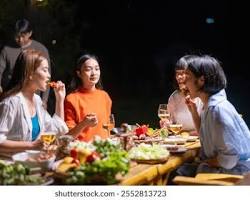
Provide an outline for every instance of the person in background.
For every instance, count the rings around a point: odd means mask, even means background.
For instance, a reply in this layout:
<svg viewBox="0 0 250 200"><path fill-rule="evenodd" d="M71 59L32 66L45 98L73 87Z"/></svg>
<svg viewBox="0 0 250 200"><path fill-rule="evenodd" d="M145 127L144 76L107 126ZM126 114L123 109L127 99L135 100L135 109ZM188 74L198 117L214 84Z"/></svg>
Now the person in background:
<svg viewBox="0 0 250 200"><path fill-rule="evenodd" d="M177 62L175 66L175 85L176 89L170 96L168 100L168 111L170 114L170 121L168 120L164 120L160 122L161 127L166 126L170 123L178 124L182 124L182 130L192 132L197 132L199 128L200 124L200 118L199 117L203 107L203 105L199 97L193 99L189 98L189 92L186 87L185 85L185 81L186 77L185 71L187 67L188 61L196 57L195 55L187 55L182 57L177 61ZM194 112L193 116L192 116L188 106L187 107L187 102L191 101L195 103L196 107L195 111L197 111L196 113Z"/></svg>
<svg viewBox="0 0 250 200"><path fill-rule="evenodd" d="M84 54L78 59L75 71L75 76L71 83L71 89L73 92L66 96L65 103L65 120L70 130L70 133L76 137L80 140L85 141L90 141L94 139L94 136L99 136L104 139L108 138L109 134L107 130L103 129L103 124L108 122L111 111L112 102L108 94L102 89L100 77L101 72L98 60L96 56L88 54Z"/></svg>
<svg viewBox="0 0 250 200"><path fill-rule="evenodd" d="M16 21L15 28L15 43L11 43L3 47L3 48L0 54L0 93L6 90L6 88L10 81L12 77L13 71L15 64L17 58L21 51L25 50L26 49L34 49L43 52L43 53L48 61L49 67L49 72L51 72L49 54L47 48L42 44L32 39L31 38L33 31L31 25L29 21L25 19L21 19ZM39 95L42 97L43 103L46 109L49 93L49 88L48 88Z"/></svg>
<svg viewBox="0 0 250 200"><path fill-rule="evenodd" d="M56 98L55 113L52 118L42 105L42 99L36 94L36 90L43 91L47 90L48 81L50 80L49 65L45 55L41 52L32 49L28 49L21 52L17 59L13 72L12 78L7 88L9 88L1 95L0 108L0 154L9 154L31 149L39 149L42 147L42 143L38 135L43 132L52 132L64 134L68 132L68 128L64 121L64 111L65 87L63 83L59 81L57 83L54 90Z"/></svg>
<svg viewBox="0 0 250 200"><path fill-rule="evenodd" d="M199 97L202 101L204 106L204 110L201 114L200 130L199 130L201 145L201 162L198 167L196 173L219 173L242 174L250 171L250 132L246 124L235 108L227 99L225 91L227 83L226 77L220 63L214 58L207 55L203 55L192 59L188 64L186 72L186 81L185 83L190 93L191 98ZM195 104L190 103L188 106L192 107Z"/></svg>

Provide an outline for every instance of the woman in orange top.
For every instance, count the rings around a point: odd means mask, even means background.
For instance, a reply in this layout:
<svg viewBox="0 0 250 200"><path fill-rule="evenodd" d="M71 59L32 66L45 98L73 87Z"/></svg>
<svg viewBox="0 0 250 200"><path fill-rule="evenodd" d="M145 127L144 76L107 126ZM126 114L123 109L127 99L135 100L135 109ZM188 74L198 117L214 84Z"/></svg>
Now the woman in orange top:
<svg viewBox="0 0 250 200"><path fill-rule="evenodd" d="M74 136L83 141L90 141L97 135L104 139L109 138L109 133L102 127L103 123L107 123L110 115L111 111L112 102L109 96L102 88L100 78L100 67L96 56L87 54L82 56L78 59L76 69L76 73L71 83L71 90L74 90L65 98L65 119L66 123ZM87 120L89 123L82 123ZM84 124L84 126L80 125Z"/></svg>

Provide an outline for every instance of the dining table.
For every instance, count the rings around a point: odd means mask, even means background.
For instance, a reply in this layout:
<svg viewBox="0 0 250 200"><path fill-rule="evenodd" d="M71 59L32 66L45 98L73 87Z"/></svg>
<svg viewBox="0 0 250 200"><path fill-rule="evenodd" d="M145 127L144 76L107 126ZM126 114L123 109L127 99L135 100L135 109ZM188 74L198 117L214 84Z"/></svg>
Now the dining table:
<svg viewBox="0 0 250 200"><path fill-rule="evenodd" d="M170 155L168 159L165 163L155 164L135 164L130 167L128 174L125 175L120 182L119 185L166 185L168 177L170 172L176 169L181 165L186 162L189 162L194 160L196 156L198 156L199 151L200 147L200 141L198 140L193 142L187 142L184 146L188 149L184 153L180 153L176 154L176 153Z"/></svg>
<svg viewBox="0 0 250 200"><path fill-rule="evenodd" d="M196 142L188 142L184 145L187 150L185 152L179 153L170 153L169 157L168 158L164 163L154 164L147 164L132 162L131 163L128 173L124 176L120 178L120 182L116 185L166 185L169 173L174 170L178 168L181 165L186 162L193 161L198 154L200 148L200 144L199 140L194 141ZM52 178L54 173L53 171L49 171L48 173L47 171L48 176L52 176ZM9 162L11 160L7 160L7 159L2 157L0 159L5 160ZM55 184L59 184L56 182L52 183Z"/></svg>

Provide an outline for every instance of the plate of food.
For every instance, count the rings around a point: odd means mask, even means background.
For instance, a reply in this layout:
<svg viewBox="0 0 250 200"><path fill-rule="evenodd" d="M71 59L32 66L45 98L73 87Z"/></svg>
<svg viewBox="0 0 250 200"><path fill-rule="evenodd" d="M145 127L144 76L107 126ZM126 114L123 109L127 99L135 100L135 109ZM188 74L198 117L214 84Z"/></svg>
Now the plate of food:
<svg viewBox="0 0 250 200"><path fill-rule="evenodd" d="M128 153L129 158L133 161L136 161L137 163L150 164L156 164L163 163L167 161L169 157L169 151L165 148L160 145L154 144L152 145L148 144L142 143L137 146L132 148Z"/></svg>
<svg viewBox="0 0 250 200"><path fill-rule="evenodd" d="M28 166L24 164L20 163L11 163L3 161L0 161L0 185L49 185L53 183L54 179L48 176L44 175L44 173L37 173L33 174L34 171ZM1 178L1 174L3 175Z"/></svg>
<svg viewBox="0 0 250 200"><path fill-rule="evenodd" d="M163 142L166 144L174 144L181 145L186 143L187 139L186 138L178 137L167 137L169 138L165 138Z"/></svg>
<svg viewBox="0 0 250 200"><path fill-rule="evenodd" d="M145 138L147 139L136 140L132 140L136 143L147 143L151 144L154 143L158 143L164 140L160 138Z"/></svg>
<svg viewBox="0 0 250 200"><path fill-rule="evenodd" d="M161 146L165 148L170 151L171 150L177 150L178 149L178 145L174 144L162 144Z"/></svg>
<svg viewBox="0 0 250 200"><path fill-rule="evenodd" d="M131 159L131 160L136 162L140 164L161 164L167 162L168 158L169 158L169 156L165 156L167 157L156 159Z"/></svg>
<svg viewBox="0 0 250 200"><path fill-rule="evenodd" d="M187 136L189 137L184 137L187 141L188 142L195 142L198 138L198 136Z"/></svg>
<svg viewBox="0 0 250 200"><path fill-rule="evenodd" d="M13 155L12 158L14 162L24 164L32 168L36 168L39 167L43 170L46 170L51 168L53 163L54 163L56 156L53 154L48 154L44 152L40 151L28 151L26 152L21 152Z"/></svg>
<svg viewBox="0 0 250 200"><path fill-rule="evenodd" d="M187 150L187 148L181 146L175 149L170 149L169 152L173 154L173 153L177 154L175 153L185 153Z"/></svg>

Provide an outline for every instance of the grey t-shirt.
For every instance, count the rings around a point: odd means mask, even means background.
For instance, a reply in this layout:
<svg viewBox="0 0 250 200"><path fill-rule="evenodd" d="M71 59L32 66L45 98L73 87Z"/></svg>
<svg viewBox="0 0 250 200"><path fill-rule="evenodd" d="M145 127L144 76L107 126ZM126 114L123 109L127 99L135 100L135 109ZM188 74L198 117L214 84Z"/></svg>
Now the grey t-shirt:
<svg viewBox="0 0 250 200"><path fill-rule="evenodd" d="M7 86L9 83L12 77L13 71L15 64L17 58L21 51L27 49L34 49L43 52L48 60L49 66L49 70L51 73L50 61L49 54L47 48L42 44L37 41L33 40L32 40L30 45L25 47L26 48L22 48L16 45L7 45L4 47L3 48L0 55L0 85L4 91ZM44 102L47 102L49 94L49 89L41 95Z"/></svg>

